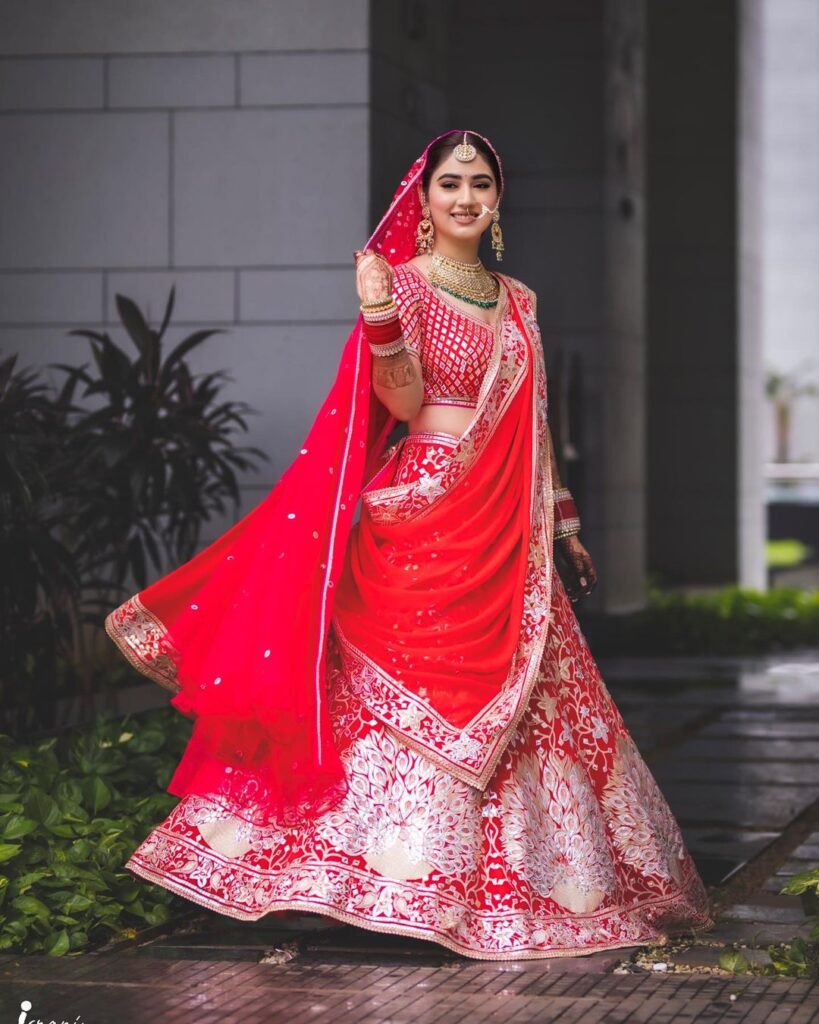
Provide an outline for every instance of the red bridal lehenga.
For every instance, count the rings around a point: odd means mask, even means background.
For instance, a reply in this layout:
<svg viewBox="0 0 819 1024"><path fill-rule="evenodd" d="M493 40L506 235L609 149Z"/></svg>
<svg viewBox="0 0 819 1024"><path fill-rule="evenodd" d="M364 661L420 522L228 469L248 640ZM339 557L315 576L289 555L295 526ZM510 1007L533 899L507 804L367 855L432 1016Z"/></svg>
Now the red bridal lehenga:
<svg viewBox="0 0 819 1024"><path fill-rule="evenodd" d="M408 261L421 213L416 191L429 146L409 170L369 243L395 267L395 293L407 342L422 358L426 399L474 404L474 416L462 437L436 432L414 433L387 447L394 421L373 395L370 354L358 319L342 355L338 376L297 458L263 502L195 558L125 602L105 621L109 634L136 668L175 693L171 703L194 721L193 734L169 787L181 802L134 852L127 866L138 875L229 917L252 921L282 909L315 912L371 930L431 940L469 957L499 960L563 956L659 941L678 931L712 926L705 890L673 815L604 685L552 561L553 509L544 359L531 290L505 274L494 328L450 305Z"/></svg>

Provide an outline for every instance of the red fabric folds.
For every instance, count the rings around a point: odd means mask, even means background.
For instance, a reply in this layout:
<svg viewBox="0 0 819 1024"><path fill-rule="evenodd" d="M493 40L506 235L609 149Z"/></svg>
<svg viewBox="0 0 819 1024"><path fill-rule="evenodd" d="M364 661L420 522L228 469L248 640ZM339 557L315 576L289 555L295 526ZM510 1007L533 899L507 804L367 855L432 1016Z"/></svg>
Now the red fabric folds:
<svg viewBox="0 0 819 1024"><path fill-rule="evenodd" d="M404 443L393 482L424 480L431 502L428 510L386 523L373 518L366 505L350 539L348 558L336 599L335 618L345 638L412 692L422 697L454 726L463 727L498 694L508 675L519 638L529 551L533 453L531 408L533 372L530 365L524 384L504 411L485 450L449 492L436 499L437 479L452 451L444 434L439 440L411 434Z"/></svg>
<svg viewBox="0 0 819 1024"><path fill-rule="evenodd" d="M201 553L124 603L106 618L106 629L128 659L144 674L177 691L173 705L194 720L193 736L167 789L175 795L197 794L209 797L252 823L296 825L326 809L345 793L344 773L332 740L325 688L325 655L335 592L361 487L373 472L394 421L375 397L371 385L371 358L359 318L344 347L337 376L299 454L263 502ZM394 266L412 257L420 211L417 188L429 145L404 177L390 206L366 246L375 248Z"/></svg>

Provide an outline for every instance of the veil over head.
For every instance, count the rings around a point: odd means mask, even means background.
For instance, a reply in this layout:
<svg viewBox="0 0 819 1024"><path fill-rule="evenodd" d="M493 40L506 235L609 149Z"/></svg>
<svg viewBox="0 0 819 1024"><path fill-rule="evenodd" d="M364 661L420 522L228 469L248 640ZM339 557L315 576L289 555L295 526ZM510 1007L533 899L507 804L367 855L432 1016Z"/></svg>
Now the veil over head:
<svg viewBox="0 0 819 1024"><path fill-rule="evenodd" d="M395 421L375 396L371 384L371 357L359 316L343 348L337 376L297 456L263 501L203 551L114 610L105 621L109 635L138 670L176 693L170 703L194 721L193 733L167 790L176 795L201 794L256 825L280 824L292 827L332 806L346 791L344 771L333 741L326 696L325 657L334 597L361 487L374 470ZM433 138L403 177L389 207L364 247L373 249L395 267L413 257L421 209L417 190L432 144L460 129ZM480 137L500 161L487 139Z"/></svg>

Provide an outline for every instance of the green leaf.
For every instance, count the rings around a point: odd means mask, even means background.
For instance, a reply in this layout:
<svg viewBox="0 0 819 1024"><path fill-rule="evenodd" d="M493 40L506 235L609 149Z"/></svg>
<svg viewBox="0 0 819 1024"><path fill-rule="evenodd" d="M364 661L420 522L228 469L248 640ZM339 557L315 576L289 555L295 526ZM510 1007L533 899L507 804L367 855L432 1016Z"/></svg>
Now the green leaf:
<svg viewBox="0 0 819 1024"><path fill-rule="evenodd" d="M6 840L19 838L28 834L37 829L38 823L34 820L18 814L13 814L4 821L0 834L0 838Z"/></svg>
<svg viewBox="0 0 819 1024"><path fill-rule="evenodd" d="M6 862L17 856L21 851L22 847L18 844L0 843L0 863Z"/></svg>
<svg viewBox="0 0 819 1024"><path fill-rule="evenodd" d="M167 922L170 918L170 913L166 905L161 904L157 904L145 912L144 918L147 923L152 925L163 924Z"/></svg>
<svg viewBox="0 0 819 1024"><path fill-rule="evenodd" d="M734 973L744 973L748 971L750 965L746 957L737 950L727 948L721 951L719 958L719 966L724 970Z"/></svg>
<svg viewBox="0 0 819 1024"><path fill-rule="evenodd" d="M27 816L44 825L48 826L58 824L62 819L62 814L58 805L54 800L40 789L34 788L24 804Z"/></svg>
<svg viewBox="0 0 819 1024"><path fill-rule="evenodd" d="M75 834L75 829L73 825L66 823L47 826L49 831L53 834L65 838L73 838Z"/></svg>
<svg viewBox="0 0 819 1024"><path fill-rule="evenodd" d="M63 905L63 909L69 913L74 913L86 910L93 906L94 901L88 897L82 894L76 893L68 898Z"/></svg>
<svg viewBox="0 0 819 1024"><path fill-rule="evenodd" d="M68 952L71 946L67 929L63 929L58 932L52 934L47 940L44 948L46 953L53 956L63 956Z"/></svg>
<svg viewBox="0 0 819 1024"><path fill-rule="evenodd" d="M83 784L83 791L86 802L90 805L94 814L108 806L111 800L112 792L110 788L107 784L100 776L94 775L85 780Z"/></svg>
<svg viewBox="0 0 819 1024"><path fill-rule="evenodd" d="M12 906L19 910L23 913L48 921L50 914L48 907L41 901L33 896L26 895L15 898L12 902Z"/></svg>

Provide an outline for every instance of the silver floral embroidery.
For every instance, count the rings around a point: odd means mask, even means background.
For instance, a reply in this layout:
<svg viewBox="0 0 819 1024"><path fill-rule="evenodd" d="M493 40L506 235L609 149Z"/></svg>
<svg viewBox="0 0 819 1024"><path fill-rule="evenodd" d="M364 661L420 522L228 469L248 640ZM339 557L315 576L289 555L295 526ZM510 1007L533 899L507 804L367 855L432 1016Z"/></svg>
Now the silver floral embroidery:
<svg viewBox="0 0 819 1024"><path fill-rule="evenodd" d="M528 754L520 757L510 778L501 791L503 848L511 865L540 894L558 899L555 890L563 883L568 883L582 894L603 894L613 891L615 878L602 815L587 777L579 764L550 754L541 763L535 755Z"/></svg>
<svg viewBox="0 0 819 1024"><path fill-rule="evenodd" d="M401 746L386 732L372 732L352 745L344 757L349 786L347 795L338 808L327 813L321 820L318 830L320 836L351 855L382 854L400 844L410 862L429 864L446 875L473 870L480 841L480 818L477 792L440 769L420 755Z"/></svg>
<svg viewBox="0 0 819 1024"><path fill-rule="evenodd" d="M663 879L681 881L685 850L683 838L673 814L649 769L631 740L625 736L618 739L614 765L602 796L602 804L609 817L609 826L624 861L645 875L656 875Z"/></svg>

